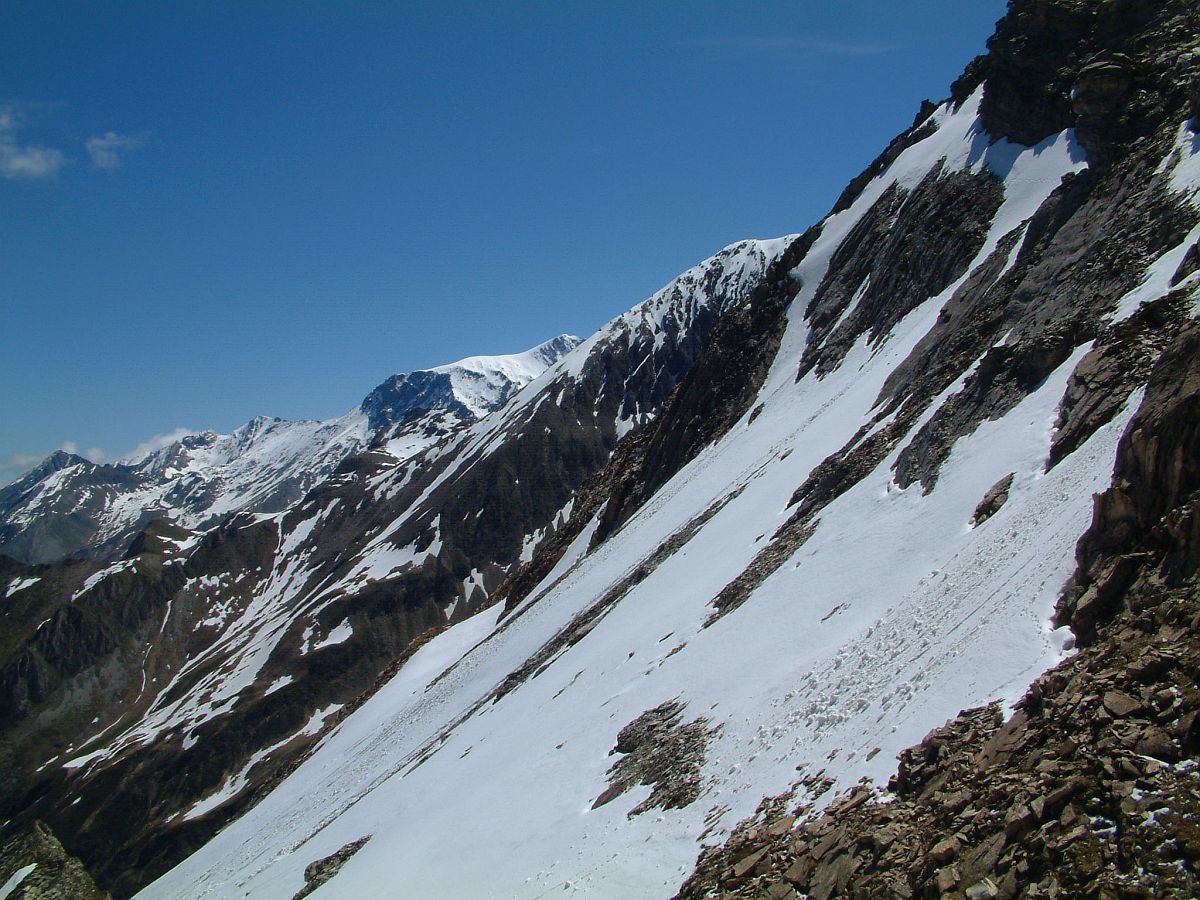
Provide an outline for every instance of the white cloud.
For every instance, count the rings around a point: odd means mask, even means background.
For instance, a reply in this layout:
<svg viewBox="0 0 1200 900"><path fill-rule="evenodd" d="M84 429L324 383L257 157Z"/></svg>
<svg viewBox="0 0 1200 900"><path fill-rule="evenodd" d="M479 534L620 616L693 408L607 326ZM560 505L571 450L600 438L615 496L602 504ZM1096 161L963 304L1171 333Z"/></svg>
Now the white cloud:
<svg viewBox="0 0 1200 900"><path fill-rule="evenodd" d="M91 137L85 142L85 146L91 158L94 167L108 171L119 168L122 162L122 153L140 148L145 142L145 136L123 135L109 130L101 137Z"/></svg>
<svg viewBox="0 0 1200 900"><path fill-rule="evenodd" d="M140 461L153 452L169 446L187 436L195 434L194 430L183 428L177 428L172 431L154 436L138 445L135 449L121 457L120 461L128 463Z"/></svg>
<svg viewBox="0 0 1200 900"><path fill-rule="evenodd" d="M18 470L23 471L31 468L44 459L44 455L23 453L15 453L0 461L0 471L9 470Z"/></svg>
<svg viewBox="0 0 1200 900"><path fill-rule="evenodd" d="M54 148L20 143L17 136L24 123L17 109L10 105L0 106L0 177L8 179L35 179L51 177L69 162L64 153Z"/></svg>
<svg viewBox="0 0 1200 900"><path fill-rule="evenodd" d="M96 464L105 464L114 461L114 457L101 448L96 447L80 450L76 442L68 440L62 443L58 449L70 454L79 456Z"/></svg>

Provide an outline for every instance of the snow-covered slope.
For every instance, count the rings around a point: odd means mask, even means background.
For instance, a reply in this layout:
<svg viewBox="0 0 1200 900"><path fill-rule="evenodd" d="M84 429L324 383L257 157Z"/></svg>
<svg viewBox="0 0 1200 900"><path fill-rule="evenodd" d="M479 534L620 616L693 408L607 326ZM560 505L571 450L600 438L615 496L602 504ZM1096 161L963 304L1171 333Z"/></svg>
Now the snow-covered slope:
<svg viewBox="0 0 1200 900"><path fill-rule="evenodd" d="M147 897L243 896L287 899L305 887L305 867L346 848L347 863L314 896L379 896L401 883L413 895L477 897L664 897L680 884L704 840L718 838L770 793L806 798L801 776L820 772L840 786L887 778L897 753L962 708L1016 696L1069 648L1069 634L1050 625L1055 599L1074 566L1074 544L1091 519L1092 495L1109 483L1117 440L1140 401L1138 357L1101 380L1097 374L1155 314L1187 317L1195 298L1195 277L1142 278L1148 264L1193 242L1197 211L1188 204L1194 140L1181 151L1171 124L1149 166L1093 175L1071 129L1024 146L987 133L979 88L914 128L887 165L805 240L778 352L751 409L640 505L605 542L593 544L599 511L543 579L502 617L495 607L441 632L417 651L385 686L323 738L317 750L270 795L143 894ZM663 703L677 703L693 727L677 740L683 726L637 730ZM1099 247L1142 259L1122 273L1098 273L1088 256ZM1123 298L1138 283L1141 319L1122 331ZM500 432L486 419L470 439L485 442ZM1169 211L1173 234L1146 236ZM561 365L571 371L587 342ZM626 759L639 776L621 781Z"/></svg>

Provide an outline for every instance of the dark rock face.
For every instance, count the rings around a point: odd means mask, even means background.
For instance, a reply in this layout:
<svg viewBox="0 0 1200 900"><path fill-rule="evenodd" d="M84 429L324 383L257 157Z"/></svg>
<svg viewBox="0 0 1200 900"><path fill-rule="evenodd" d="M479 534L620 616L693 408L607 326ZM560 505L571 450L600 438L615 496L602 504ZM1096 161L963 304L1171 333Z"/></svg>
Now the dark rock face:
<svg viewBox="0 0 1200 900"><path fill-rule="evenodd" d="M362 848L369 841L371 836L367 835L342 847L336 853L310 864L305 871L305 887L294 895L293 900L301 900L313 892L336 875L346 861Z"/></svg>
<svg viewBox="0 0 1200 900"><path fill-rule="evenodd" d="M444 372L416 371L410 373L395 375L371 391L362 403L362 409L368 416L368 426L373 432L399 422L404 422L435 407L447 408L464 419L473 418L473 414L453 394L450 375Z"/></svg>
<svg viewBox="0 0 1200 900"><path fill-rule="evenodd" d="M603 509L611 497L628 493L634 488L626 482L635 482L652 430L645 428L630 435L618 444L606 465L583 481L573 496L573 509L571 518L540 545L531 560L510 572L493 596L494 601L504 604L504 616L508 615L538 587L599 511Z"/></svg>
<svg viewBox="0 0 1200 900"><path fill-rule="evenodd" d="M972 518L972 525L976 526L986 521L1002 508L1007 500L1015 473L1009 473L989 489L974 511Z"/></svg>
<svg viewBox="0 0 1200 900"><path fill-rule="evenodd" d="M1081 42L1087 34L1094 3L1027 2L1010 5L1009 11L997 24L996 33L989 39L983 74L987 85L981 110L988 133L1033 146L1046 137L1073 125L1070 96L1073 79L1070 70L1072 63L1077 65Z"/></svg>
<svg viewBox="0 0 1200 900"><path fill-rule="evenodd" d="M1156 362L1145 397L1121 444L1112 487L1096 498L1093 524L1080 540L1077 550L1079 568L1059 607L1059 622L1070 625L1084 644L1096 640L1098 624L1129 604L1132 584L1151 578L1169 588L1194 580L1200 560L1200 536L1197 532L1200 480L1200 327L1190 321Z"/></svg>
<svg viewBox="0 0 1200 900"><path fill-rule="evenodd" d="M806 312L813 334L800 365L797 380L815 368L822 375L836 368L861 334L877 343L920 302L939 293L961 276L983 244L989 223L1003 199L1003 190L997 177L986 171L976 175L968 173L930 174L909 195L896 186L888 190L859 222L834 256L828 273Z"/></svg>
<svg viewBox="0 0 1200 900"><path fill-rule="evenodd" d="M128 634L143 632L171 595L183 582L182 572L162 570L163 555L149 550L129 559L129 566L119 568L73 602L74 592L64 592L68 585L82 591L82 575L96 570L96 565L80 564L43 576L51 580L45 587L31 589L29 600L54 598L52 604L41 602L30 605L8 623L22 639L15 654L0 665L0 729L12 728L34 708L40 708L95 662L116 652L126 643ZM31 622L32 614L49 614L39 623ZM42 719L39 728L47 729L51 721ZM83 686L75 683L70 690L77 694Z"/></svg>
<svg viewBox="0 0 1200 900"><path fill-rule="evenodd" d="M5 896L14 900L111 900L110 895L97 889L90 876L78 860L68 855L52 832L43 823L35 822L0 842L0 886L7 886L13 882Z"/></svg>
<svg viewBox="0 0 1200 900"><path fill-rule="evenodd" d="M997 24L997 31L988 43L989 52L973 74L975 80L987 78L981 115L990 134L1030 145L1073 125L1094 166L1103 167L1122 155L1165 111L1183 108L1195 86L1200 62L1190 52L1196 45L1197 12L1189 0L1120 0L1098 3L1087 0L1016 0Z"/></svg>
<svg viewBox="0 0 1200 900"><path fill-rule="evenodd" d="M974 358L981 361L964 386L903 449L896 463L897 483L903 487L919 480L927 491L936 481L936 473L957 436L970 432L981 421L1002 416L1033 389L1078 346L1094 337L1101 353L1124 358L1119 368L1129 392L1146 368L1133 360L1140 352L1128 338L1129 326L1108 326L1104 317L1139 280L1143 263L1177 244L1195 222L1196 212L1178 201L1152 172L1165 153L1166 126L1140 151L1102 175L1087 173L1063 183L1029 224L1014 265L1000 278L989 281L986 270L966 282L949 302L941 319L883 389L891 407L908 391L940 390L950 383L949 372L961 372ZM1152 333L1153 315L1139 321L1143 333ZM1121 394L1110 381L1102 393L1110 399ZM1074 444L1094 430L1080 430ZM1075 394L1066 401L1072 408L1078 403Z"/></svg>
<svg viewBox="0 0 1200 900"><path fill-rule="evenodd" d="M701 771L708 734L706 719L698 718L686 724L682 722L684 706L677 701L669 701L642 714L620 730L612 753L622 755L609 770L610 786L593 802L593 809L604 805L639 784L652 787L650 796L629 811L630 818L653 808L680 808L694 802L701 793Z"/></svg>
<svg viewBox="0 0 1200 900"><path fill-rule="evenodd" d="M1098 427L1111 420L1124 404L1135 387L1146 382L1152 367L1186 318L1187 299L1179 293L1173 293L1156 302L1144 305L1127 320L1104 332L1094 348L1081 361L1072 375L1062 402L1047 466L1052 467L1080 446Z"/></svg>

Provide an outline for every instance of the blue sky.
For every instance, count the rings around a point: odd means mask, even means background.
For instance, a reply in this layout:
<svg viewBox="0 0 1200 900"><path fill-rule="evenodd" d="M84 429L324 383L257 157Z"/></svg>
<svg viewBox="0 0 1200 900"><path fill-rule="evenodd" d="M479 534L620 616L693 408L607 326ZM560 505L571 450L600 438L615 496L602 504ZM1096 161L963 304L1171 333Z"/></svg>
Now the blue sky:
<svg viewBox="0 0 1200 900"><path fill-rule="evenodd" d="M732 240L799 232L823 216L846 183L910 122L922 98L940 99L1004 12L1003 0L593 3L135 2L15 2L0 5L0 379L0 484L61 445L106 459L177 428L230 430L257 414L319 419L344 413L388 375L473 354L516 352L562 331L584 335Z"/></svg>

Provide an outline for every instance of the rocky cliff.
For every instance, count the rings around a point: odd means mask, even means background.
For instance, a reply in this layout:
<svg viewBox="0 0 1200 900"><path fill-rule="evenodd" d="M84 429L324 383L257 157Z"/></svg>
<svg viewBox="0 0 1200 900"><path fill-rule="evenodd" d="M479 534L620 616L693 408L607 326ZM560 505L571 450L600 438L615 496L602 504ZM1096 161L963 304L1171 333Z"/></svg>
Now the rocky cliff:
<svg viewBox="0 0 1200 900"><path fill-rule="evenodd" d="M0 896L14 900L111 900L111 895L98 889L80 862L67 854L55 836L43 823L34 822L22 830L10 835L0 846Z"/></svg>

